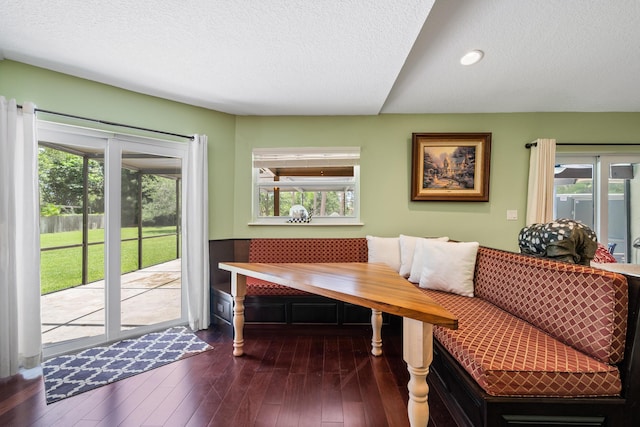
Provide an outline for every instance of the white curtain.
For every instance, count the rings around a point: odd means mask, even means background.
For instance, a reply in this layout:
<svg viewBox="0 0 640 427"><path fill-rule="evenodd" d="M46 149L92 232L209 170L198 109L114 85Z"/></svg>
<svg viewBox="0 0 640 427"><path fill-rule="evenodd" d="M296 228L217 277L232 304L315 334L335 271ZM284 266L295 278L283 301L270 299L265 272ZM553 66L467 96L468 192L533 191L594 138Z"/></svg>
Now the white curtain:
<svg viewBox="0 0 640 427"><path fill-rule="evenodd" d="M25 103L20 110L14 99L8 101L0 95L0 378L16 374L20 368L28 369L37 366L41 361L40 278L39 205L37 161L38 149L36 131L35 108L32 103Z"/></svg>
<svg viewBox="0 0 640 427"><path fill-rule="evenodd" d="M186 227L184 238L186 243L183 258L186 262L186 275L183 270L183 279L186 283L187 291L189 325L194 330L204 329L208 327L210 318L209 311L209 258L208 225L208 178L207 135L195 135L194 140L190 142L188 157L188 181L186 187Z"/></svg>
<svg viewBox="0 0 640 427"><path fill-rule="evenodd" d="M530 159L526 221L526 225L537 223L545 223L553 220L553 210L554 176L556 143L556 139L536 139L535 145L531 146Z"/></svg>

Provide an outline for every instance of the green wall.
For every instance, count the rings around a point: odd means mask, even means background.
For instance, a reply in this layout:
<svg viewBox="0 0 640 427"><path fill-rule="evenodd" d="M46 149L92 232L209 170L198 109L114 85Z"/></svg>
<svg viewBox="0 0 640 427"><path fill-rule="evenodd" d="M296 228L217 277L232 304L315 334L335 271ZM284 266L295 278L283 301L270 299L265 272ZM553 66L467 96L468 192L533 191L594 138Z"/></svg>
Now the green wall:
<svg viewBox="0 0 640 427"><path fill-rule="evenodd" d="M8 99L15 98L19 104L30 100L42 109L99 119L182 134L204 134L208 135L210 238L233 238L230 224L234 221L230 203L233 199L233 189L229 177L233 175L235 116L145 95L11 61L0 61L0 94ZM54 121L63 121L78 125L95 127L96 124L83 121L64 120L57 116L38 113L38 118ZM101 127L125 133L137 133L129 129ZM155 133L147 136L158 137Z"/></svg>
<svg viewBox="0 0 640 427"><path fill-rule="evenodd" d="M640 142L640 113L524 113L502 114L450 114L300 117L296 116L276 117L234 116L135 93L9 61L0 61L0 94L20 102L32 100L41 108L189 134L200 133L209 135L210 238L362 236L366 235L395 236L401 233L426 236L447 235L456 240L476 240L484 245L517 251L517 234L524 225L529 152L523 145L539 137L556 138L559 143L568 142L595 144ZM361 146L361 208L362 226L251 226L251 150L255 147L283 147L288 146ZM410 202L411 136L412 132L492 132L490 202ZM507 209L518 209L519 220L506 221ZM577 150L559 146L559 151ZM607 148L603 151L621 151Z"/></svg>
<svg viewBox="0 0 640 427"><path fill-rule="evenodd" d="M630 142L640 142L640 113L515 113L511 114L445 114L320 117L237 117L235 185L237 196L251 192L251 151L252 147L305 146L361 146L361 216L364 226L321 227L295 226L249 226L251 203L250 196L236 197L234 235L238 237L263 236L361 236L367 234L386 236L409 234L424 236L448 236L457 240L475 240L484 245L510 250L517 250L517 234L524 225L528 173L529 151L523 145L540 137L556 138L558 142L576 142L594 144ZM412 132L492 132L490 202L410 202L411 136ZM518 221L506 221L506 210L518 210Z"/></svg>

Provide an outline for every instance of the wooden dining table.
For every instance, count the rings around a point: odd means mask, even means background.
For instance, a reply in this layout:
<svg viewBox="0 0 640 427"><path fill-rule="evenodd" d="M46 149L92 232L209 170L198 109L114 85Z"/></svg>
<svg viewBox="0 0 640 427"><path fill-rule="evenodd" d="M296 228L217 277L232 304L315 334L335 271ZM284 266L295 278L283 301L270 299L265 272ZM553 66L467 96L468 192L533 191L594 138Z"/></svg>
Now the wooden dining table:
<svg viewBox="0 0 640 427"><path fill-rule="evenodd" d="M433 356L433 325L457 329L457 318L451 313L423 293L415 286L385 264L371 263L248 263L224 262L219 264L219 268L231 272L231 291L234 303L233 314L234 336L233 340L234 356L243 355L244 303L246 292L246 277L253 277L270 282L372 309L372 353L379 356L382 352L381 327L381 311L403 317L403 358L407 365L410 377L408 385L409 399L407 408L410 425L414 427L426 427L429 418L428 389L426 379Z"/></svg>

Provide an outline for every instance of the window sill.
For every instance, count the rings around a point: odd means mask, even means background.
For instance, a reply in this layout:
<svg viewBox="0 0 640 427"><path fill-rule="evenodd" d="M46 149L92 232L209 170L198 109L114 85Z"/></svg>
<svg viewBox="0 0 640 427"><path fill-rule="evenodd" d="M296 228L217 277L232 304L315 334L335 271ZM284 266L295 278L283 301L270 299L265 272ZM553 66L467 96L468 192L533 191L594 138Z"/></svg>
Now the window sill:
<svg viewBox="0 0 640 427"><path fill-rule="evenodd" d="M247 224L250 226L286 226L301 227L336 226L362 226L365 224L361 222L312 222L306 223L299 223L277 222L251 222Z"/></svg>

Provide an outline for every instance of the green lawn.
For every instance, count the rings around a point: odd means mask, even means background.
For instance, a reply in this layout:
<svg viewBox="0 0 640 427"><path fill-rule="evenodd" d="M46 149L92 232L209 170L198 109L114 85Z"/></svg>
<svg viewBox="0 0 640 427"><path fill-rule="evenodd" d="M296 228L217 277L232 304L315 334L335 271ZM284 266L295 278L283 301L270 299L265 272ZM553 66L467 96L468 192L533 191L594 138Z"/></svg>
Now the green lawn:
<svg viewBox="0 0 640 427"><path fill-rule="evenodd" d="M45 294L75 286L80 285L82 280L82 247L45 251L41 252L41 294ZM176 234L169 236L143 240L142 255L142 268L176 259ZM88 282L96 281L104 278L104 243L89 246L88 253ZM41 234L41 248L78 244L82 243L82 235L80 231L51 233ZM138 254L137 241L122 242L121 251L121 271L124 273L137 270ZM143 227L143 237L172 233L175 233L175 227ZM89 230L88 237L89 242L104 242L104 229ZM137 228L122 228L121 238L125 239L137 237Z"/></svg>

